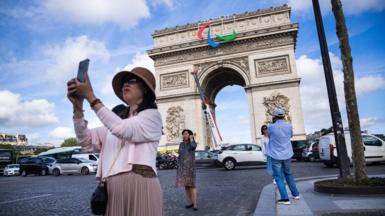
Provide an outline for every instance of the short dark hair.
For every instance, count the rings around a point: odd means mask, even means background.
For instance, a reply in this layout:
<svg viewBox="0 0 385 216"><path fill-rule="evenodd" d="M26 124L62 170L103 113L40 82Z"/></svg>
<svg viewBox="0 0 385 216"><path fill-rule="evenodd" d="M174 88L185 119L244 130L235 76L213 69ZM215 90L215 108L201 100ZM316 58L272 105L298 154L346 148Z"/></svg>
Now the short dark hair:
<svg viewBox="0 0 385 216"><path fill-rule="evenodd" d="M183 135L184 132L188 132L189 135L193 135L193 132L192 131L188 129L184 129L181 134Z"/></svg>
<svg viewBox="0 0 385 216"><path fill-rule="evenodd" d="M115 106L112 110L114 113L123 119L126 118L127 108L124 104L120 104L116 106Z"/></svg>
<svg viewBox="0 0 385 216"><path fill-rule="evenodd" d="M285 116L276 116L276 119L282 120L280 119L285 119Z"/></svg>
<svg viewBox="0 0 385 216"><path fill-rule="evenodd" d="M262 125L261 130L261 134L264 135L263 130L266 129L267 129L267 125Z"/></svg>

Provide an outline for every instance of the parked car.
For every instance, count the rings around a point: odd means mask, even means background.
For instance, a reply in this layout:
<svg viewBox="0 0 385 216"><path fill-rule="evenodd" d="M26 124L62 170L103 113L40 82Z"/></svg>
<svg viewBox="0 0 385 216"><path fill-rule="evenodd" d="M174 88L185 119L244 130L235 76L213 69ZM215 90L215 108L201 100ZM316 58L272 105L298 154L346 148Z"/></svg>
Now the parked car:
<svg viewBox="0 0 385 216"><path fill-rule="evenodd" d="M78 154L72 154L72 158L81 158L89 160L98 162L99 158L99 153L82 153Z"/></svg>
<svg viewBox="0 0 385 216"><path fill-rule="evenodd" d="M307 142L303 140L301 141L292 141L293 152L294 154L292 158L297 160L298 161L302 160L303 159L302 156L303 149L306 147L307 143Z"/></svg>
<svg viewBox="0 0 385 216"><path fill-rule="evenodd" d="M248 165L252 165L265 164L264 157L262 152L261 147L255 144L236 144L234 145L230 145L222 148L222 149L218 154L218 161L223 165L226 170L232 170L237 166Z"/></svg>
<svg viewBox="0 0 385 216"><path fill-rule="evenodd" d="M49 173L55 176L58 176L62 174L78 174L87 175L90 173L96 173L97 169L97 162L89 160L82 158L63 158L65 159L61 159L57 160L54 164L49 165Z"/></svg>
<svg viewBox="0 0 385 216"><path fill-rule="evenodd" d="M312 142L309 146L308 144L303 150L302 154L302 158L306 161L313 161L317 159L319 159L319 145L318 141L314 141L316 142Z"/></svg>
<svg viewBox="0 0 385 216"><path fill-rule="evenodd" d="M4 172L4 176L6 176L19 175L20 173L20 168L19 164L9 164L5 167Z"/></svg>
<svg viewBox="0 0 385 216"><path fill-rule="evenodd" d="M218 153L213 152L209 151L202 150L198 150L196 151L195 152L195 163L198 165L203 165L216 166L219 164L220 164L218 160Z"/></svg>
<svg viewBox="0 0 385 216"><path fill-rule="evenodd" d="M366 163L373 162L380 162L385 161L385 140L382 139L374 135L362 133L363 145ZM319 142L320 150L320 158L327 167L333 167L337 162L338 155L337 152L336 145L333 132L321 137ZM351 145L350 132L346 130L344 134L345 138L346 146L349 159L352 161L352 154Z"/></svg>
<svg viewBox="0 0 385 216"><path fill-rule="evenodd" d="M48 174L48 165L51 164L47 162L52 160L52 158L44 157L28 157L30 158L25 158L21 160L20 161L20 171L21 175L25 177L26 176L30 174L35 174L44 176Z"/></svg>

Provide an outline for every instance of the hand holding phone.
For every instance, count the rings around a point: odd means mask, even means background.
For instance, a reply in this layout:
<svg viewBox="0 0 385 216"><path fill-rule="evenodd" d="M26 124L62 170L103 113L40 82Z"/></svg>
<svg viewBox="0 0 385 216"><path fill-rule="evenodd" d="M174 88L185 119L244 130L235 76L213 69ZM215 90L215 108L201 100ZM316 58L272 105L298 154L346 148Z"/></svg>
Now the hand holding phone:
<svg viewBox="0 0 385 216"><path fill-rule="evenodd" d="M84 82L85 73L88 71L89 65L90 60L88 59L86 59L84 60L80 62L79 61L79 66L78 71L77 78L80 82Z"/></svg>

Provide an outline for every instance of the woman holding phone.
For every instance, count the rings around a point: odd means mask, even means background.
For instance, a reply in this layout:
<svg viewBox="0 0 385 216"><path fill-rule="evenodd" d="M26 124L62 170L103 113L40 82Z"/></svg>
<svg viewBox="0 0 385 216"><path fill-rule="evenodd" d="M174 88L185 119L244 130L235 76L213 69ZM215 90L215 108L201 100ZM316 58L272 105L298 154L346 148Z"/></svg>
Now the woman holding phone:
<svg viewBox="0 0 385 216"><path fill-rule="evenodd" d="M138 67L128 71L121 71L114 76L112 86L117 97L127 104L127 118L121 118L103 105L102 101L96 97L87 73L84 74L84 82L80 82L76 78L67 82L68 97L73 106L74 117L73 118L76 136L82 147L100 150L100 158L96 178L106 181L108 198L107 207L105 215L111 216L144 216L163 215L163 198L159 180L156 174L156 157L157 149L162 133L162 120L155 101L155 79L152 73L146 68ZM102 127L88 129L85 123L83 105L84 99L88 102L103 125Z"/></svg>
<svg viewBox="0 0 385 216"><path fill-rule="evenodd" d="M191 130L186 129L182 131L183 140L184 141L180 143L178 153L178 163L176 179L176 185L180 187L184 187L185 189L188 205L184 206L187 208L192 208L196 211L198 210L197 203L196 179L195 156L195 150L197 146L193 134Z"/></svg>

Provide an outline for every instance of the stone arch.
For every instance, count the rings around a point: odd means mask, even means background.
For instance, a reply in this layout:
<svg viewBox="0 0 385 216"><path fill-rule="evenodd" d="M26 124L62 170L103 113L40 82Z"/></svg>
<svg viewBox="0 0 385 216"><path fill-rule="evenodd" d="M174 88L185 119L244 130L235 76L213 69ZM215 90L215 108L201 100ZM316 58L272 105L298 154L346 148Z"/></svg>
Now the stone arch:
<svg viewBox="0 0 385 216"><path fill-rule="evenodd" d="M250 85L250 79L246 71L236 64L229 62L225 62L221 63L217 63L207 66L209 67L203 68L202 72L198 76L199 80L206 92L207 98L212 102L214 102L216 96L220 90L229 85L239 85L245 88Z"/></svg>

